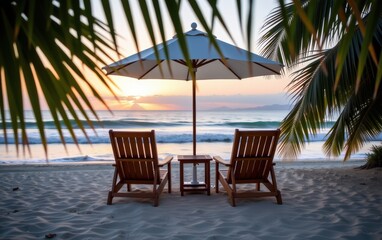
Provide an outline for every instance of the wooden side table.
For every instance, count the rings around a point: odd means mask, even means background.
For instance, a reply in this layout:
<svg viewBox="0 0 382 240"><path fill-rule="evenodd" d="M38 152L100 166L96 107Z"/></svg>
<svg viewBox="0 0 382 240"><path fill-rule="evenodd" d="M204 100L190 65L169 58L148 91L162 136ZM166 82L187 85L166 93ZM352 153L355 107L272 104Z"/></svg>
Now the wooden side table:
<svg viewBox="0 0 382 240"><path fill-rule="evenodd" d="M210 196L210 163L212 160L211 156L207 155L179 155L177 156L179 163L180 161L180 188L181 196L184 196L184 192L195 192L206 191L208 196L209 194ZM204 163L205 165L205 182L185 182L184 179L184 164L188 164L186 163L194 164L194 166L197 164Z"/></svg>

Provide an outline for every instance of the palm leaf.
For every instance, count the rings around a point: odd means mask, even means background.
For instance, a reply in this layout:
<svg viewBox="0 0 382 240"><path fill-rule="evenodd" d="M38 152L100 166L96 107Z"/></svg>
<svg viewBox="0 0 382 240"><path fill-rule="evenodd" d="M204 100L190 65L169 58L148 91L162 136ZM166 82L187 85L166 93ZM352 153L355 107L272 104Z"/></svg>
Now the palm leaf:
<svg viewBox="0 0 382 240"><path fill-rule="evenodd" d="M73 130L72 119L81 130L83 134L87 136L82 118L92 127L89 114L84 108L89 108L92 114L97 118L96 113L83 88L79 83L79 79L85 83L99 100L105 104L100 95L79 68L72 62L79 60L96 75L104 86L111 91L111 80L106 77L98 66L99 62L104 63L106 59L95 54L93 50L99 50L107 58L111 59L107 52L116 48L116 42L114 37L110 43L105 36L95 30L95 26L116 36L114 32L91 15L91 3L86 1L83 8L78 1L62 1L58 4L48 1L18 1L14 3L6 1L1 3L2 20L0 24L1 43L4 54L0 57L0 68L3 72L1 81L3 86L0 105L2 124L6 144L8 143L5 106L3 99L7 96L7 101L13 134L17 151L20 143L28 146L28 138L25 123L23 99L25 96L31 104L42 143L47 154L47 142L41 110L40 101L46 102L50 111L61 140L65 144L63 125L67 130L76 143L76 134ZM94 46L92 51L89 47L89 41ZM87 19L87 23L83 23L84 19ZM23 75L19 75L19 68ZM79 114L75 109L79 110Z"/></svg>
<svg viewBox="0 0 382 240"><path fill-rule="evenodd" d="M363 143L371 139L381 132L380 114L377 110L380 106L381 89L375 96L373 88L378 70L371 55L368 55L358 92L356 92L357 65L360 60L362 41L362 34L359 28L355 28L350 40L346 37L342 39L333 47L309 56L300 58L298 63L306 66L295 72L295 76L289 86L289 90L296 104L292 110L282 122L281 148L282 154L286 157L296 157L304 146L310 139L310 135L315 135L325 126L325 122L334 116L339 115L333 127L328 134L328 137L324 145L325 152L329 155L338 156L345 149L345 160L349 158L351 154L359 150ZM379 49L380 56L382 30L382 19L379 19L372 41L375 49ZM347 51L342 64L340 76L337 71L338 56L343 49L344 41L347 47Z"/></svg>

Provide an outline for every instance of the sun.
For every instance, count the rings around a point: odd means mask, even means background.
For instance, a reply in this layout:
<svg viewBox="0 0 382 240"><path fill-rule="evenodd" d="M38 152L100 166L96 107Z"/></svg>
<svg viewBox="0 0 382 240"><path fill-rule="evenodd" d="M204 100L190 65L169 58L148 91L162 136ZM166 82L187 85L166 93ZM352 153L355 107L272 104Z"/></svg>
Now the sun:
<svg viewBox="0 0 382 240"><path fill-rule="evenodd" d="M115 82L119 89L119 90L123 96L127 96L139 98L140 97L148 96L156 94L157 90L155 88L156 83L155 85L152 81L146 81L142 80L130 79L125 77L123 78L118 78L114 79Z"/></svg>
<svg viewBox="0 0 382 240"><path fill-rule="evenodd" d="M185 81L178 81L161 79L155 80L139 80L132 78L120 76L112 76L112 79L118 87L120 89L116 92L120 92L121 96L130 97L142 97L158 95L180 95L189 94L191 89L189 84Z"/></svg>

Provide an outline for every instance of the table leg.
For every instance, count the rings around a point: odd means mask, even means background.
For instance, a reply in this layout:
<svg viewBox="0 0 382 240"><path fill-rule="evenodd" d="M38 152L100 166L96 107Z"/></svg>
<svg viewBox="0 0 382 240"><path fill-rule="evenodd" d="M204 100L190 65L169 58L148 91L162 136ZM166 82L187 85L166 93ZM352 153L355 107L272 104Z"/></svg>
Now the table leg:
<svg viewBox="0 0 382 240"><path fill-rule="evenodd" d="M210 195L210 163L209 161L205 163L205 172L206 176L205 177L206 183L207 195Z"/></svg>
<svg viewBox="0 0 382 240"><path fill-rule="evenodd" d="M180 162L180 188L181 196L184 196L184 167L182 162Z"/></svg>

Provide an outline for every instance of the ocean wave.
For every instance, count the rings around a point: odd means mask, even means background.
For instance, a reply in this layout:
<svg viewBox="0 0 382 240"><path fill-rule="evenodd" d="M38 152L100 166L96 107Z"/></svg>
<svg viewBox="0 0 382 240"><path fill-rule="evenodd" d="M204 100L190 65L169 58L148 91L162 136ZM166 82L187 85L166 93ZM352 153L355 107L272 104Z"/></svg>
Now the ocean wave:
<svg viewBox="0 0 382 240"><path fill-rule="evenodd" d="M159 143L188 143L192 142L192 134L188 133L161 133L156 132L156 141ZM231 133L199 133L196 138L197 142L233 142L233 132ZM109 143L110 142L108 133L105 131L99 134L91 133L88 136L88 138L82 134L77 134L77 143L84 144L90 143L95 144ZM41 144L42 142L38 133L28 135L29 144ZM310 137L309 142L316 142L325 141L327 137L325 133L321 133ZM48 144L55 144L62 143L60 136L57 134L53 135L50 135L47 140ZM68 134L65 134L64 139L66 143L76 143ZM10 135L8 138L8 144L15 144L14 137ZM382 133L376 137L369 141L382 141ZM0 144L5 144L5 140L4 136L0 136Z"/></svg>
<svg viewBox="0 0 382 240"><path fill-rule="evenodd" d="M85 128L91 128L93 125L93 128L104 128L117 129L129 127L137 127L135 128L144 127L170 127L186 125L191 125L191 120L190 122L184 121L178 121L166 122L154 121L134 120L121 119L117 120L111 120L97 121L93 121L91 126L87 121L81 121L82 126ZM56 129L56 123L53 121L44 121L44 129ZM25 123L26 129L38 129L38 124L34 121L29 121ZM74 120L69 121L73 129L79 129L80 125ZM6 122L6 128L11 129L12 127L11 122ZM64 125L66 123L62 120L58 122L64 129Z"/></svg>
<svg viewBox="0 0 382 240"><path fill-rule="evenodd" d="M230 122L222 123L221 126L239 127L242 128L279 128L281 123L278 121L257 121L255 122Z"/></svg>
<svg viewBox="0 0 382 240"><path fill-rule="evenodd" d="M187 143L192 142L192 134L181 133L179 134L160 134L156 133L156 139L157 143ZM94 135L89 133L88 138L82 134L80 137L78 134L76 139L78 144L86 144L90 143L95 144L110 143L109 135L105 133L105 134ZM234 139L232 134L211 134L207 133L205 134L197 134L197 142L230 142ZM29 144L41 144L42 142L40 136L37 134L32 134L28 136ZM57 134L55 135L51 135L47 140L48 144L55 144L62 143L60 136ZM64 138L65 143L76 143L68 134ZM8 144L14 144L15 140L13 136L9 136L7 140L8 140ZM5 140L4 136L0 136L0 144L5 144Z"/></svg>
<svg viewBox="0 0 382 240"><path fill-rule="evenodd" d="M48 160L51 162L63 162L61 163L70 162L104 162L113 161L114 159L112 154L108 154L110 155L99 157L91 156L87 155L79 156L71 156L67 157L55 158Z"/></svg>
<svg viewBox="0 0 382 240"><path fill-rule="evenodd" d="M92 128L97 129L103 129L101 128L110 129L137 128L154 128L167 127L169 128L174 127L191 126L193 121L179 120L173 120L169 121L163 120L147 120L136 118L121 118L123 119L118 119L97 121L93 121L91 126L85 121L81 121L83 128L88 129ZM281 124L281 121L234 121L230 120L224 121L214 120L202 121L198 121L197 126L220 127L250 128L259 128L264 129L271 128L279 128ZM57 129L55 122L51 120L47 120L49 121L44 121L44 125L45 129ZM25 123L27 129L38 129L38 124L34 121L29 121ZM79 124L73 120L69 121L73 129L80 129ZM331 128L334 124L334 122L328 121L323 126L323 128ZM6 128L13 129L11 124L8 120L6 123ZM64 125L65 121L59 121L60 125L65 129Z"/></svg>

